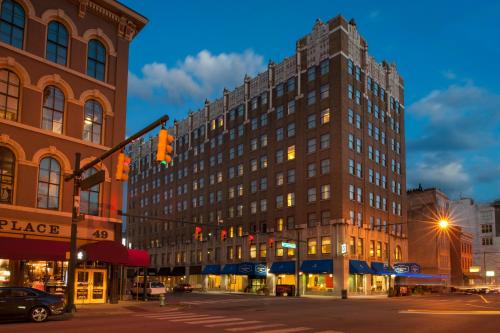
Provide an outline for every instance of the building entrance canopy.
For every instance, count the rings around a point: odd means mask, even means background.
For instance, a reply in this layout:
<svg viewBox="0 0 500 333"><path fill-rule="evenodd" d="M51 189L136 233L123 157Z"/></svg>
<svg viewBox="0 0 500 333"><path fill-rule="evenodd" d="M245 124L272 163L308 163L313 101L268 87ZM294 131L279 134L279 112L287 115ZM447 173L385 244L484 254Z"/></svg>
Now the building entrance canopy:
<svg viewBox="0 0 500 333"><path fill-rule="evenodd" d="M31 239L7 237L0 237L0 258L4 259L19 260L47 260L62 261L67 260L66 253L69 252L69 242L35 239Z"/></svg>
<svg viewBox="0 0 500 333"><path fill-rule="evenodd" d="M207 275L220 275L221 273L221 269L220 265L207 265L203 268L202 273L202 274Z"/></svg>
<svg viewBox="0 0 500 333"><path fill-rule="evenodd" d="M333 273L333 262L334 261L326 259L328 260L307 260L302 263L301 267L301 271L304 273Z"/></svg>
<svg viewBox="0 0 500 333"><path fill-rule="evenodd" d="M396 274L396 273L393 268L381 262L372 262L371 265L371 267L374 272L373 274L380 275L392 275Z"/></svg>
<svg viewBox="0 0 500 333"><path fill-rule="evenodd" d="M295 261L283 261L281 262L275 262L271 265L270 272L274 274L295 274Z"/></svg>
<svg viewBox="0 0 500 333"><path fill-rule="evenodd" d="M349 273L352 274L376 274L376 272L371 269L365 261L357 260L350 260L349 263Z"/></svg>

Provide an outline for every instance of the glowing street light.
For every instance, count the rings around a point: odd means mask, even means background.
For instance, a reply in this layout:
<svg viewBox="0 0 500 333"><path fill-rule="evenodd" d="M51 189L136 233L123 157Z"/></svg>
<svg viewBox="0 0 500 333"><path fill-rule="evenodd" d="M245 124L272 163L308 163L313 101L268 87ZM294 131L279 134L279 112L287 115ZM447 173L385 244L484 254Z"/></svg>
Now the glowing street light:
<svg viewBox="0 0 500 333"><path fill-rule="evenodd" d="M449 224L449 221L448 220L443 218L438 221L438 224L439 228L443 230L448 228Z"/></svg>

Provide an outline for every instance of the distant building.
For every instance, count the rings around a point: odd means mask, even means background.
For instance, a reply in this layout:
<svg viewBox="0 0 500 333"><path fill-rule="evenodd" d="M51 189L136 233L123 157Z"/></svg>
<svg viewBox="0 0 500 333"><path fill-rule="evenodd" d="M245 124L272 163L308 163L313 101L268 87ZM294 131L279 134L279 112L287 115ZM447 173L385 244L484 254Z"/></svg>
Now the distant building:
<svg viewBox="0 0 500 333"><path fill-rule="evenodd" d="M452 226L449 233L451 240L450 252L451 274L451 285L459 287L474 284L474 280L476 276L470 273L470 269L472 265L472 248L473 235L463 231L462 227Z"/></svg>
<svg viewBox="0 0 500 333"><path fill-rule="evenodd" d="M128 219L127 237L133 248L148 249L153 263L170 283L188 281L196 287L236 291L256 291L266 287L272 292L279 291L278 285L300 286L301 293L340 295L343 289L352 294L386 293L391 273L383 269L385 264L406 261L406 185L404 127L404 84L394 64L376 61L368 52L367 42L359 33L355 23L338 16L326 22L316 21L311 32L296 42L296 53L279 63L270 62L266 71L244 81L232 91L224 90L223 95L174 124L172 131L176 138L173 163L166 168L155 161L156 139L138 141L130 147L133 160L128 187L128 213L165 219L160 221L137 217ZM200 233L195 240L195 226L199 227ZM228 233L225 241L220 233L224 230Z"/></svg>
<svg viewBox="0 0 500 333"><path fill-rule="evenodd" d="M473 235L473 266L469 275L475 278L473 284L498 284L500 280L500 201L486 204L477 204L471 199L467 198L463 198L458 200L450 202L450 210L453 214L454 218L454 223L462 227L464 230Z"/></svg>

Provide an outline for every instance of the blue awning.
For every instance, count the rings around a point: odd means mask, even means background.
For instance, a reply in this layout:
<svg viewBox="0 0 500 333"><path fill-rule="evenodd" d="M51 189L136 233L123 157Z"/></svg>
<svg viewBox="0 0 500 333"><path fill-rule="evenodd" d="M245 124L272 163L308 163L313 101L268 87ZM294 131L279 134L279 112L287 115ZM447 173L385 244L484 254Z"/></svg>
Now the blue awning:
<svg viewBox="0 0 500 333"><path fill-rule="evenodd" d="M445 275L436 275L417 273L396 273L396 276L401 277L417 278L432 279L447 279L447 276Z"/></svg>
<svg viewBox="0 0 500 333"><path fill-rule="evenodd" d="M238 270L238 264L225 264L221 272L221 274L237 274Z"/></svg>
<svg viewBox="0 0 500 333"><path fill-rule="evenodd" d="M371 262L371 267L374 272L373 274L380 275L391 275L395 274L395 272L393 268L381 262Z"/></svg>
<svg viewBox="0 0 500 333"><path fill-rule="evenodd" d="M295 272L295 261L284 261L280 262L275 262L271 265L270 272L274 274L294 274Z"/></svg>
<svg viewBox="0 0 500 333"><path fill-rule="evenodd" d="M301 271L304 273L333 273L333 261L331 260L304 260L301 266Z"/></svg>
<svg viewBox="0 0 500 333"><path fill-rule="evenodd" d="M375 274L375 273L368 265L365 261L357 260L350 260L349 263L349 274Z"/></svg>
<svg viewBox="0 0 500 333"><path fill-rule="evenodd" d="M202 273L202 274L207 275L220 275L221 273L221 269L220 265L206 265L203 270Z"/></svg>
<svg viewBox="0 0 500 333"><path fill-rule="evenodd" d="M241 275L246 275L250 276L263 277L267 276L267 267L266 263L250 262L245 262L238 265L238 269L236 274Z"/></svg>

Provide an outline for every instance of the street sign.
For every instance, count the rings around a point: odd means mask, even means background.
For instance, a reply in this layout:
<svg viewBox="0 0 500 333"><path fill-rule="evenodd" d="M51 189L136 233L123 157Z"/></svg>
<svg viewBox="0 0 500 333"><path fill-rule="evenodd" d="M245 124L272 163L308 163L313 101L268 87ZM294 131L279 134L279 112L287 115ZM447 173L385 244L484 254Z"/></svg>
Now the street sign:
<svg viewBox="0 0 500 333"><path fill-rule="evenodd" d="M296 249L296 245L295 243L281 242L282 247L285 248Z"/></svg>
<svg viewBox="0 0 500 333"><path fill-rule="evenodd" d="M81 181L81 190L85 191L100 183L104 182L105 178L105 174L104 170L101 170L86 178Z"/></svg>
<svg viewBox="0 0 500 333"><path fill-rule="evenodd" d="M346 254L347 252L347 245L346 243L342 243L341 246L341 254Z"/></svg>

